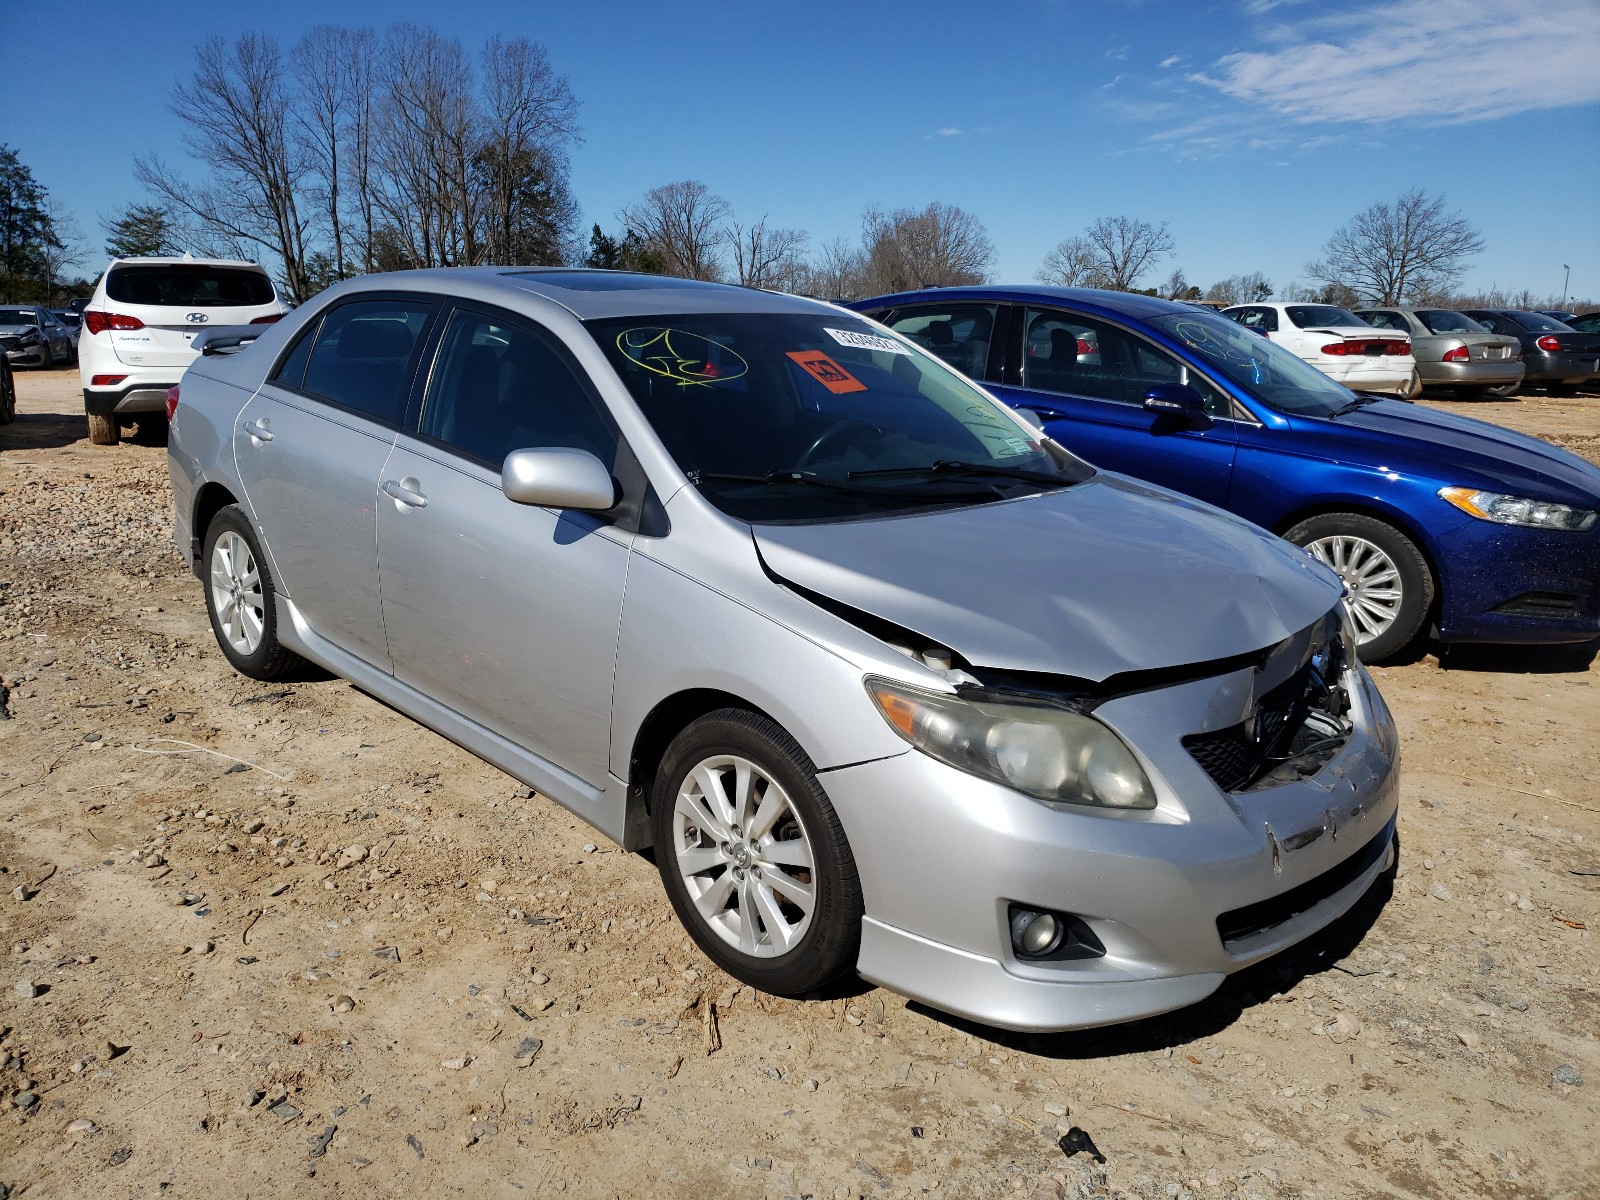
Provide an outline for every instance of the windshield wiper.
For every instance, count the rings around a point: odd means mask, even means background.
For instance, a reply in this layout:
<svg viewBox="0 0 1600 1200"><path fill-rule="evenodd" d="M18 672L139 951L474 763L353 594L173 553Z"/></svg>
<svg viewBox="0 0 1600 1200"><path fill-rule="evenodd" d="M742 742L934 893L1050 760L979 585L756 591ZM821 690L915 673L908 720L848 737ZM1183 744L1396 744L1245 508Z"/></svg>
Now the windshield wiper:
<svg viewBox="0 0 1600 1200"><path fill-rule="evenodd" d="M879 488L856 485L844 480L829 479L812 473L787 470L772 470L763 475L753 475L707 471L688 471L687 476L695 485L705 481L750 483L769 486L791 484L814 487L850 495L878 497L895 500L926 498L970 498L975 494L972 489L932 488Z"/></svg>
<svg viewBox="0 0 1600 1200"><path fill-rule="evenodd" d="M1060 487L1069 486L1078 481L1055 474L1031 470L955 460L938 460L928 465L854 471L847 473L849 479L887 477L899 475L923 473L937 475L978 475L1011 478L1042 485Z"/></svg>
<svg viewBox="0 0 1600 1200"><path fill-rule="evenodd" d="M1334 411L1333 416L1340 416L1362 407L1377 403L1386 397L1364 394L1357 394L1352 400Z"/></svg>

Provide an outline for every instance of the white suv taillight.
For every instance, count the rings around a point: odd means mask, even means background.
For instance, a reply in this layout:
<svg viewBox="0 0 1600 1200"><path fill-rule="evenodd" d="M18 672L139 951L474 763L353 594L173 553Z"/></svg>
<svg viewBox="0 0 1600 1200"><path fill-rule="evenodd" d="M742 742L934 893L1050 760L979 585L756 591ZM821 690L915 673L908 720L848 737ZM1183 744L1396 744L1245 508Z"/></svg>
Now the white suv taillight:
<svg viewBox="0 0 1600 1200"><path fill-rule="evenodd" d="M109 329L133 331L144 328L144 324L140 319L123 314L109 313L102 311L86 311L83 315L83 327L91 334L99 334Z"/></svg>

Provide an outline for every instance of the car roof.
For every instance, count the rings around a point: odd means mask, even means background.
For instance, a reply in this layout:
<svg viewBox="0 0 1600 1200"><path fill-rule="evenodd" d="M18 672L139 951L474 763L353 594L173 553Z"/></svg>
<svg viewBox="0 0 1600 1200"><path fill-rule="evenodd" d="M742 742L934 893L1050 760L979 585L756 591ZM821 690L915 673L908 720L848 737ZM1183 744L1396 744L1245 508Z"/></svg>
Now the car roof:
<svg viewBox="0 0 1600 1200"><path fill-rule="evenodd" d="M131 265L181 265L249 268L264 272L264 268L257 261L208 258L197 258L186 255L182 256L138 256L112 259L107 267Z"/></svg>
<svg viewBox="0 0 1600 1200"><path fill-rule="evenodd" d="M516 306L526 296L533 295L562 306L580 320L612 317L741 312L786 313L818 313L831 307L809 299L747 287L631 272L559 267L464 267L419 269L362 276L342 284L342 294L370 290L411 290Z"/></svg>
<svg viewBox="0 0 1600 1200"><path fill-rule="evenodd" d="M1076 306L1097 308L1140 319L1175 313L1192 314L1198 311L1192 306L1142 294L1087 288L1072 288L1043 285L1004 285L997 284L934 288L897 293L851 302L851 307L882 306L941 297L957 300L986 299L998 302L1024 302L1030 300L1055 301Z"/></svg>

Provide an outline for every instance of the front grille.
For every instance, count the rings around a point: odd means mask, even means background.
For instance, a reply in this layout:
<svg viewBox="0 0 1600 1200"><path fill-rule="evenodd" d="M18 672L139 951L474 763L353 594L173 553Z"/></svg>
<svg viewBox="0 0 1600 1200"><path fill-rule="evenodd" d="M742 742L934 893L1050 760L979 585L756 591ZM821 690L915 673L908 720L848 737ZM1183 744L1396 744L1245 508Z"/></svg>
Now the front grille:
<svg viewBox="0 0 1600 1200"><path fill-rule="evenodd" d="M10 350L14 348L20 338L13 336L0 337L0 350Z"/></svg>
<svg viewBox="0 0 1600 1200"><path fill-rule="evenodd" d="M1298 728L1308 709L1308 695L1312 690L1313 670L1309 661L1286 680L1259 699L1254 718L1228 729L1183 737L1182 744L1218 787L1227 792L1243 791L1270 768L1288 735Z"/></svg>
<svg viewBox="0 0 1600 1200"><path fill-rule="evenodd" d="M1392 818L1379 833L1357 852L1322 874L1278 896L1221 914L1216 923L1225 948L1231 943L1252 937L1280 925L1305 912L1345 888L1382 858L1395 831L1395 824Z"/></svg>
<svg viewBox="0 0 1600 1200"><path fill-rule="evenodd" d="M1499 615L1540 619L1570 619L1579 615L1580 597L1570 594L1547 592L1528 592L1520 595L1498 606L1492 611Z"/></svg>

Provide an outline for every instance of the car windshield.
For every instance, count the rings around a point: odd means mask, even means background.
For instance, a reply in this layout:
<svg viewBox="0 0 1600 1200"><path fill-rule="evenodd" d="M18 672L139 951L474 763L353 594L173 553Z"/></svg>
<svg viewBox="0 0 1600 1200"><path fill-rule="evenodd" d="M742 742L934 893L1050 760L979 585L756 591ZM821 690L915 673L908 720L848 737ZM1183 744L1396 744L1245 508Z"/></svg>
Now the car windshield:
<svg viewBox="0 0 1600 1200"><path fill-rule="evenodd" d="M39 319L36 310L16 308L0 309L0 325L14 326L23 325L39 325Z"/></svg>
<svg viewBox="0 0 1600 1200"><path fill-rule="evenodd" d="M1227 319L1199 313L1166 314L1149 318L1149 324L1177 339L1195 353L1207 366L1274 410L1289 414L1328 417L1351 405L1353 393L1283 347Z"/></svg>
<svg viewBox="0 0 1600 1200"><path fill-rule="evenodd" d="M1562 322L1536 312L1517 312L1512 314L1513 319L1525 329L1534 332L1571 332L1571 327Z"/></svg>
<svg viewBox="0 0 1600 1200"><path fill-rule="evenodd" d="M106 286L108 298L119 303L197 308L259 306L273 304L275 296L271 282L263 271L251 268L179 263L118 266L110 271Z"/></svg>
<svg viewBox="0 0 1600 1200"><path fill-rule="evenodd" d="M1289 318L1298 328L1305 329L1328 326L1339 327L1360 327L1367 324L1351 312L1335 306L1327 305L1288 305L1285 310Z"/></svg>
<svg viewBox="0 0 1600 1200"><path fill-rule="evenodd" d="M80 315L70 310L57 311L52 310L57 318L61 323L70 327L75 328L79 326L81 322Z"/></svg>
<svg viewBox="0 0 1600 1200"><path fill-rule="evenodd" d="M697 314L590 321L587 327L678 465L719 509L750 522L837 520L923 507L974 503L1084 480L1094 471L1044 436L1031 433L1004 408L917 347L843 312Z"/></svg>
<svg viewBox="0 0 1600 1200"><path fill-rule="evenodd" d="M1430 331L1437 334L1454 333L1480 333L1489 332L1487 327L1462 313L1445 310L1418 310L1416 316Z"/></svg>

